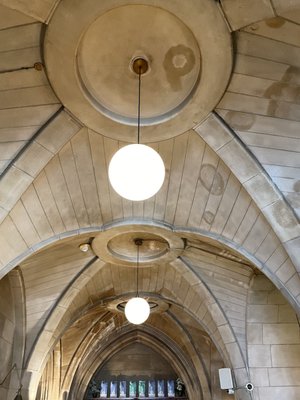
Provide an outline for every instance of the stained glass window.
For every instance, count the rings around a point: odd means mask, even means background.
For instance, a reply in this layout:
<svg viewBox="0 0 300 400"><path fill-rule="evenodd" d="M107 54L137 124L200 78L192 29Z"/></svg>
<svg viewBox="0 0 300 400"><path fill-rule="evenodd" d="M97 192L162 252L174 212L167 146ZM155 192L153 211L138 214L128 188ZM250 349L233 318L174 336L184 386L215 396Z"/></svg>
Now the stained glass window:
<svg viewBox="0 0 300 400"><path fill-rule="evenodd" d="M164 380L158 380L157 383L157 389L158 397L165 397L164 384Z"/></svg>
<svg viewBox="0 0 300 400"><path fill-rule="evenodd" d="M155 397L155 380L152 380L148 381L148 396L151 397Z"/></svg>
<svg viewBox="0 0 300 400"><path fill-rule="evenodd" d="M146 382L144 381L139 381L139 387L138 385L139 390L138 391L139 397L145 397L146 395Z"/></svg>
<svg viewBox="0 0 300 400"><path fill-rule="evenodd" d="M102 398L106 398L108 395L107 390L108 392L108 383L105 381L101 381L100 386L100 397Z"/></svg>
<svg viewBox="0 0 300 400"><path fill-rule="evenodd" d="M168 380L167 383L167 393L168 397L175 397L175 389L174 380Z"/></svg>
<svg viewBox="0 0 300 400"><path fill-rule="evenodd" d="M116 381L112 381L110 384L110 397L117 397L117 383Z"/></svg>
<svg viewBox="0 0 300 400"><path fill-rule="evenodd" d="M119 384L119 397L121 398L126 397L126 381L120 381Z"/></svg>
<svg viewBox="0 0 300 400"><path fill-rule="evenodd" d="M129 394L130 398L131 396L135 397L136 395L136 382L134 381L130 381L129 384Z"/></svg>
<svg viewBox="0 0 300 400"><path fill-rule="evenodd" d="M186 400L186 393L184 384L179 377L176 381L174 379L158 380L131 380L133 381L120 380L102 381L98 382L94 379L91 380L87 394L87 399L96 398L108 399L111 398L117 398L124 399L129 397L132 398L146 399L163 398L168 397L170 398L179 397Z"/></svg>

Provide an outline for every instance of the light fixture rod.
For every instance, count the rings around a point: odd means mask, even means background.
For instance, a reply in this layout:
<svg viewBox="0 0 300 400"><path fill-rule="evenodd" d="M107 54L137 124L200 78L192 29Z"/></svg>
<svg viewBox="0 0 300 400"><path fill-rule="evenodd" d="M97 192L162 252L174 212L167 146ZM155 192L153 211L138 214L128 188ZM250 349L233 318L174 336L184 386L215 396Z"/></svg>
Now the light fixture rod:
<svg viewBox="0 0 300 400"><path fill-rule="evenodd" d="M138 71L138 124L137 141L139 145L140 143L140 124L141 106L141 72L142 68L140 64Z"/></svg>
<svg viewBox="0 0 300 400"><path fill-rule="evenodd" d="M137 297L139 297L138 285L139 281L138 279L139 271L139 245L137 245Z"/></svg>
<svg viewBox="0 0 300 400"><path fill-rule="evenodd" d="M148 62L143 56L133 59L132 64L132 71L138 75L138 108L137 112L138 120L138 124L137 139L137 143L140 144L140 134L141 104L141 75L146 73L147 72L149 67Z"/></svg>
<svg viewBox="0 0 300 400"><path fill-rule="evenodd" d="M143 243L143 240L138 238L134 240L134 241L137 247L137 271L136 278L137 280L136 284L137 292L136 297L139 297L138 282L139 284L139 267L140 251L140 247Z"/></svg>

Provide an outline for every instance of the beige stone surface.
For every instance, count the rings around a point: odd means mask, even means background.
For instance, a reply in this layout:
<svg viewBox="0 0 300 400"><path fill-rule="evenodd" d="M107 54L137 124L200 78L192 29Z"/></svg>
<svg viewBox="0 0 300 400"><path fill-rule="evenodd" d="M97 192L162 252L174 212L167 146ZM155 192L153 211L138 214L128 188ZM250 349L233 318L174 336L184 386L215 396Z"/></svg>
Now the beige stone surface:
<svg viewBox="0 0 300 400"><path fill-rule="evenodd" d="M287 250L288 251L292 250L293 255L294 254L291 258L291 259L297 270L299 273L300 268L299 261L300 248L299 244L300 239L299 237L285 243L285 247Z"/></svg>
<svg viewBox="0 0 300 400"><path fill-rule="evenodd" d="M21 156L15 164L15 166L26 173L31 176L36 176L40 171L43 167L52 158L52 154L46 149L40 145L36 143L32 143L29 150ZM32 158L36 158L38 157L39 162L32 166L31 161Z"/></svg>
<svg viewBox="0 0 300 400"><path fill-rule="evenodd" d="M300 278L299 273L295 273L287 282L286 285L289 291L295 295L295 296L299 297L300 289L299 291L299 286Z"/></svg>
<svg viewBox="0 0 300 400"><path fill-rule="evenodd" d="M249 344L263 344L263 324L251 323L250 322L247 326L247 340Z"/></svg>
<svg viewBox="0 0 300 400"><path fill-rule="evenodd" d="M294 344L296 345L275 345L271 346L272 366L275 367L299 367L300 365L300 345Z"/></svg>
<svg viewBox="0 0 300 400"><path fill-rule="evenodd" d="M271 356L271 346L267 345L256 345L252 344L254 345L248 345L248 349L249 365L251 367L269 367L272 365Z"/></svg>
<svg viewBox="0 0 300 400"><path fill-rule="evenodd" d="M250 370L251 382L257 387L269 386L270 384L269 371L273 370L269 368L251 368Z"/></svg>
<svg viewBox="0 0 300 400"><path fill-rule="evenodd" d="M4 29L8 27L16 26L34 22L34 19L16 10L1 5L0 8L0 29Z"/></svg>
<svg viewBox="0 0 300 400"><path fill-rule="evenodd" d="M282 241L285 242L293 239L298 238L299 234L298 232L299 228L299 223L295 221L293 211L287 207L283 202L279 200L279 201L273 203L273 204L269 205L264 208L264 214L266 218L274 221L273 228L275 232L278 235L282 236Z"/></svg>
<svg viewBox="0 0 300 400"><path fill-rule="evenodd" d="M70 115L63 111L55 117L55 120L41 133L35 141L53 153L55 153L61 149L65 143L69 141L74 134L79 131L79 125Z"/></svg>
<svg viewBox="0 0 300 400"><path fill-rule="evenodd" d="M1 207L7 210L12 207L15 202L16 198L18 198L21 193L25 190L32 181L32 177L31 177L24 172L14 167L9 170L9 171L3 179L2 178L1 184L0 193L2 193L0 200Z"/></svg>
<svg viewBox="0 0 300 400"><path fill-rule="evenodd" d="M296 399L300 396L300 392L299 387L291 387L287 388L283 387L278 387L270 388L272 387L268 388L259 388L259 392L260 398L262 398L268 400L277 400L293 398Z"/></svg>
<svg viewBox="0 0 300 400"><path fill-rule="evenodd" d="M226 344L226 348L229 353L232 360L234 364L235 368L239 368L243 367L244 362L243 361L240 349L237 343Z"/></svg>
<svg viewBox="0 0 300 400"><path fill-rule="evenodd" d="M249 294L249 303L253 305L266 304L268 303L268 291L258 291L252 292L252 290Z"/></svg>
<svg viewBox="0 0 300 400"><path fill-rule="evenodd" d="M294 274L294 266L290 260L287 260L276 272L276 274L280 280L282 280L284 283L288 281Z"/></svg>
<svg viewBox="0 0 300 400"><path fill-rule="evenodd" d="M1 0L1 4L14 10L16 10L35 19L39 20L43 22L46 22L48 18L56 3L56 0L45 0L47 1L34 0L29 4L24 0Z"/></svg>
<svg viewBox="0 0 300 400"><path fill-rule="evenodd" d="M248 155L246 151L239 152L239 145L236 141L232 141L222 147L218 152L224 161L227 163L234 173L238 173L240 181L243 183L260 173L258 166L253 163L252 159Z"/></svg>
<svg viewBox="0 0 300 400"><path fill-rule="evenodd" d="M268 304L277 304L282 305L286 304L286 300L282 294L277 290L275 290L268 294ZM279 308L279 314L280 312L280 306ZM279 321L280 323L280 320Z"/></svg>
<svg viewBox="0 0 300 400"><path fill-rule="evenodd" d="M279 322L292 322L292 323L297 321L297 317L293 309L288 305L280 305L279 308Z"/></svg>
<svg viewBox="0 0 300 400"><path fill-rule="evenodd" d="M22 397L31 400L61 400L70 391L69 397L83 399L89 381L103 363L129 344L140 343L158 352L186 383L190 400L198 399L202 390L203 399L230 400L219 388L218 369L230 365L237 387L254 382L253 400L299 400L299 352L300 254L299 197L300 157L300 109L299 105L300 63L299 1L268 0L174 1L145 0L143 5L125 0L47 1L0 0L0 175L0 212L0 340L1 378L11 364L24 365ZM166 170L166 178L160 191L145 202L127 202L114 192L108 180L108 163L117 149L136 138L136 109L137 81L128 64L137 51L150 57L150 71L142 77L142 115L141 138L162 155ZM125 229L133 233L127 241L144 233L166 231L182 246L164 247L166 255L140 266L138 277L139 291L153 306L148 322L138 327L127 323L122 310L126 302L137 290L135 252L128 266L121 257L136 245L126 242L119 253L120 235ZM129 19L105 25L111 16L130 10L137 15L146 9L152 11L131 25ZM17 377L12 376L0 393L2 400L13 399L18 388ZM102 247L95 258L92 245L85 254L79 250L80 243L91 244L95 237L102 237ZM164 245L152 239L148 245L156 253ZM249 400L249 393L240 388L235 397ZM141 25L143 30L123 42L128 32L139 32ZM188 48L182 53L176 53L181 42ZM104 262L106 249L115 255ZM118 35L121 25L126 27L124 35ZM116 369L125 369L123 360ZM146 24L148 15L156 17ZM36 397L39 382L41 395ZM101 58L107 50L108 59ZM108 114L112 108L117 115Z"/></svg>
<svg viewBox="0 0 300 400"><path fill-rule="evenodd" d="M214 114L210 114L203 122L194 128L196 132L200 134L209 145L216 150L219 149L232 140L232 137L229 130L224 129ZM212 133L217 131L218 133L217 135Z"/></svg>
<svg viewBox="0 0 300 400"><path fill-rule="evenodd" d="M249 3L245 0L221 0L221 4L226 17L230 25L232 30L234 31L252 23L266 18L270 18L274 16L274 11L270 0L256 0L251 4L251 8L249 10Z"/></svg>
<svg viewBox="0 0 300 400"><path fill-rule="evenodd" d="M224 343L229 343L234 342L235 339L233 334L231 330L229 325L221 325L223 326L219 326L218 329L219 330L224 341Z"/></svg>
<svg viewBox="0 0 300 400"><path fill-rule="evenodd" d="M263 324L263 344L278 344L282 343L289 344L295 344L300 342L300 338L299 325L297 324Z"/></svg>
<svg viewBox="0 0 300 400"><path fill-rule="evenodd" d="M271 386L299 386L300 378L300 369L298 368L287 368L289 369L281 368L272 368L268 370L268 372Z"/></svg>
<svg viewBox="0 0 300 400"><path fill-rule="evenodd" d="M246 181L244 186L248 192L253 192L253 197L259 207L263 208L269 204L274 202L279 199L279 194L274 191L270 181L267 180L265 174L260 174Z"/></svg>
<svg viewBox="0 0 300 400"><path fill-rule="evenodd" d="M283 0L272 0L277 14L288 19L297 23L299 23L300 19L300 6L298 0L292 0L288 2L287 2Z"/></svg>
<svg viewBox="0 0 300 400"><path fill-rule="evenodd" d="M0 314L0 361L2 366L0 376L1 381L3 381L6 375L6 371L9 369L10 363L11 358L13 353L14 339L15 322L13 299L12 289L11 288L8 276L0 281L0 298L2 306ZM3 397L5 394L7 385L3 385L4 386L3 393Z"/></svg>
<svg viewBox="0 0 300 400"><path fill-rule="evenodd" d="M266 262L266 264L271 271L276 272L279 268L282 265L287 261L288 257L286 252L283 247L284 246L279 246L269 258Z"/></svg>
<svg viewBox="0 0 300 400"><path fill-rule="evenodd" d="M278 306L274 305L249 305L248 308L248 318L249 322L253 322L268 323L277 322L278 318Z"/></svg>

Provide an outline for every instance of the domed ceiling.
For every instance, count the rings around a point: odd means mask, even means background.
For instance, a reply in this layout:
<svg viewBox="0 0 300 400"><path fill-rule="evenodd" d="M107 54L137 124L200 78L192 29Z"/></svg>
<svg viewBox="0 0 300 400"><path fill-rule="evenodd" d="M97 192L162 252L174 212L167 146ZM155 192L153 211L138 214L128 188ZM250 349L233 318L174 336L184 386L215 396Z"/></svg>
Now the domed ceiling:
<svg viewBox="0 0 300 400"><path fill-rule="evenodd" d="M213 398L217 368L226 365L236 371L238 384L249 380L246 326L247 297L253 280L262 273L279 289L295 310L299 312L300 292L300 224L300 117L299 94L300 70L300 3L280 0L222 1L200 0L129 1L123 0L34 0L0 0L0 224L0 277L19 280L11 290L25 302L20 319L26 326L22 339L25 391L30 400L41 390L50 360L60 351L63 369L59 388L51 389L53 399L69 392L72 399L82 399L91 378L103 363L133 343L141 343L163 353L176 372L189 382L189 398ZM149 69L142 77L141 141L157 150L165 163L166 177L161 190L146 202L133 202L120 198L108 182L108 164L114 153L125 144L136 142L138 77L133 70L133 62L138 56L148 61ZM140 291L152 306L149 321L138 328L128 324L123 313L124 305L136 290L136 241L142 239L141 255ZM215 366L211 369L208 349L215 355ZM82 244L87 244L86 252L79 251Z"/></svg>

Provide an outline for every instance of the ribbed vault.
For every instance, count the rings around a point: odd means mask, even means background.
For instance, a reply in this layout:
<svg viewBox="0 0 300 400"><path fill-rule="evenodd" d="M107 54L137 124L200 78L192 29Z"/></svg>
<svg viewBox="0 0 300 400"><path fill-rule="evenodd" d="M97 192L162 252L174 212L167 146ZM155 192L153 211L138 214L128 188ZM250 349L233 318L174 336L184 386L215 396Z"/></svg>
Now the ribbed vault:
<svg viewBox="0 0 300 400"><path fill-rule="evenodd" d="M69 349L71 359L66 361L68 372L64 379L66 383L65 390L69 391L73 375L82 364L82 360L88 358L85 353L95 347L101 349L101 332L108 330L119 335L125 323L123 313L111 311L110 303L126 301L136 289L135 268L105 263L91 253L80 253L78 244L91 239L91 235L78 238L66 239L60 243L47 247L21 264L27 299L27 309L26 370L30 372L29 393L35 393L43 370L51 352L59 342L73 343ZM194 234L190 234L191 238L186 239L186 246L182 256L169 264L154 264L143 267L140 276L140 292L149 300L168 304L169 308L158 308L158 314L154 311L147 325L172 341L187 354L198 374L204 369L201 359L194 359L195 348L199 348L199 337L206 337L204 343L211 341L217 349L224 363L231 366L238 371L246 370L245 331L241 330L236 321L244 319L246 300L245 294L250 286L250 282L255 270L244 257L210 239L201 240ZM88 367L88 381L97 368L97 357L95 356L92 367ZM29 307L38 296L40 300L40 310ZM237 309L235 317L229 310L235 303ZM39 288L44 280L47 289L41 292ZM205 385L201 382L202 391L209 392ZM207 379L207 373L202 372L202 381ZM57 285L59 275L66 277ZM223 290L227 291L227 297L222 296ZM75 332L79 335L76 343ZM196 338L191 340L197 331ZM111 326L109 320L114 321Z"/></svg>
<svg viewBox="0 0 300 400"><path fill-rule="evenodd" d="M106 59L93 63L85 55L93 55L88 40L113 9L126 9L127 0L80 1L76 0L0 0L0 271L3 306L0 311L0 359L6 371L15 361L21 373L26 400L41 400L82 399L89 381L101 364L131 343L144 343L162 353L189 385L189 398L222 396L216 384L216 369L225 365L233 369L237 386L253 379L258 388L253 394L255 400L274 398L299 398L299 370L294 371L286 378L285 368L299 368L297 320L289 305L299 314L300 292L300 235L299 214L300 172L299 99L300 65L300 1L272 0L196 0L190 0L189 5L179 1L133 0L130 8L147 21L141 10L148 7L158 19L167 14L168 27L161 34L170 49L166 56L155 42L146 36L151 24L145 24L145 35L139 49L146 43L153 54L153 83L145 78L145 103L157 111L150 124L144 119L142 140L159 152L166 166L166 180L157 195L144 202L130 202L119 197L110 186L107 176L109 161L117 149L134 140L135 131L125 118L113 117L96 102L102 99L101 87L107 84L122 117L122 91L116 91L123 82L118 71L123 69L130 83L129 60L117 70L117 80L109 81L111 66ZM91 244L96 236L105 245L106 232L140 234L141 229L181 241L184 247L170 250L170 259L160 259L141 267L140 282L142 295L160 305L143 327L133 329L115 305L125 301L135 292L135 264L127 266L115 259L110 262L100 253L78 251L81 243ZM130 48L130 40L123 46L109 37L101 42L101 53L118 55ZM0 391L0 396L10 400L19 386L14 376ZM182 49L169 34L172 26L184 33L186 49ZM159 119L160 103L176 105ZM209 350L215 357L214 370L210 369ZM239 396L248 400L248 394L240 390ZM157 87L162 75L163 91ZM189 72L183 77L183 63Z"/></svg>

